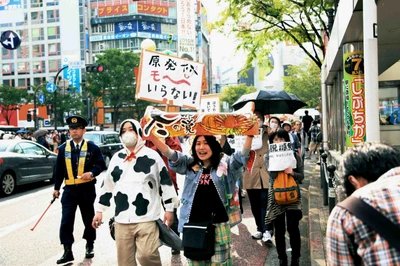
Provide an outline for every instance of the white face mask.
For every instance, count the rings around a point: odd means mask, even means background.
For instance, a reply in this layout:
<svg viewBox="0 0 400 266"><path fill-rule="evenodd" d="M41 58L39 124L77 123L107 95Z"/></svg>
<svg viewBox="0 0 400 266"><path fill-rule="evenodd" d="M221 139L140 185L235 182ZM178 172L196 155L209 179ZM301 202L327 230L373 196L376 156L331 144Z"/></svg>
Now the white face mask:
<svg viewBox="0 0 400 266"><path fill-rule="evenodd" d="M270 128L273 129L277 129L278 128L278 124L271 122L270 124Z"/></svg>
<svg viewBox="0 0 400 266"><path fill-rule="evenodd" d="M135 146L137 142L137 138L136 134L132 131L128 131L124 133L121 138L123 142L127 147L131 147Z"/></svg>

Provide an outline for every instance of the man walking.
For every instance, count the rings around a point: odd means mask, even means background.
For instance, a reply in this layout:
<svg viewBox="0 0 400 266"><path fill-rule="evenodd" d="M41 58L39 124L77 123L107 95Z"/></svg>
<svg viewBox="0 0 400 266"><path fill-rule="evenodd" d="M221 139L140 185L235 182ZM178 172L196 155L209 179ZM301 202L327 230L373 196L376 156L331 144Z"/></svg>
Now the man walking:
<svg viewBox="0 0 400 266"><path fill-rule="evenodd" d="M83 238L87 240L85 258L94 258L94 242L96 238L96 232L92 225L92 220L95 214L93 205L96 197L95 188L96 178L106 167L100 148L91 141L85 141L82 136L86 131L87 121L83 118L79 116L71 116L66 119L72 140L60 146L54 173L54 178L55 182L53 196L57 198L60 196L60 187L65 179L65 183L64 190L61 201L62 205L62 217L60 229L60 240L64 247L64 254L56 263L61 264L74 260L72 249L72 245L74 241L73 233L76 209L79 207L85 227Z"/></svg>
<svg viewBox="0 0 400 266"><path fill-rule="evenodd" d="M311 136L311 139L309 147L309 152L308 157L305 158L307 159L311 159L311 156L315 151L317 155L315 160L319 161L319 152L320 142L317 136L321 131L319 126L318 125L317 121L313 121L313 125L308 132Z"/></svg>
<svg viewBox="0 0 400 266"><path fill-rule="evenodd" d="M310 138L310 134L308 134L309 130L311 126L311 123L315 120L309 115L308 114L308 109L307 111L306 109L305 114L302 119L303 127L304 130L307 134L308 140L306 141L311 141L309 140Z"/></svg>
<svg viewBox="0 0 400 266"><path fill-rule="evenodd" d="M384 144L379 144L363 143L352 148L344 153L341 167L343 174L343 182L347 196L351 195L360 199L381 213L394 224L394 227L400 228L400 154L399 150ZM327 258L328 265L400 265L400 252L394 247L382 236L361 220L347 210L337 205L332 211L329 218L326 232Z"/></svg>

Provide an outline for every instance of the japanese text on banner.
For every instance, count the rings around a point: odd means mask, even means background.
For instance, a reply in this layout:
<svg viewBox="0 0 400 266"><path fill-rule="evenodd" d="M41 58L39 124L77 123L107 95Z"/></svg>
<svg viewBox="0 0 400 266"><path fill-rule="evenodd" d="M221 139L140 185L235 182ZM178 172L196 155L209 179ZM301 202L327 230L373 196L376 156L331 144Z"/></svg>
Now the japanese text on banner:
<svg viewBox="0 0 400 266"><path fill-rule="evenodd" d="M297 165L296 159L293 152L291 143L289 142L285 142L281 143L277 143L269 144L269 166L268 171L282 171L289 167L290 167L294 169L298 166Z"/></svg>
<svg viewBox="0 0 400 266"><path fill-rule="evenodd" d="M141 58L139 74L137 98L149 101L163 103L195 109L200 109L200 99L202 79L204 64L160 53L143 50Z"/></svg>

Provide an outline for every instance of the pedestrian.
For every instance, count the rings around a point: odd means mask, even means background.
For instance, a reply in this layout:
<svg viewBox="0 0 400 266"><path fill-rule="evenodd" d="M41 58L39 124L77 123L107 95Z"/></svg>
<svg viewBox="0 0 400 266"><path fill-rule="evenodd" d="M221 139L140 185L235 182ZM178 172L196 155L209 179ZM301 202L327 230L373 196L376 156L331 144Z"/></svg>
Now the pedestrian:
<svg viewBox="0 0 400 266"><path fill-rule="evenodd" d="M313 125L309 130L310 136L311 134L311 139L309 147L309 151L308 156L304 159L311 159L312 154L315 152L316 154L316 160L319 161L319 152L320 144L321 144L317 136L321 131L319 126L318 125L317 121L312 121Z"/></svg>
<svg viewBox="0 0 400 266"><path fill-rule="evenodd" d="M166 166L177 195L178 195L178 190L179 190L176 177L176 172L172 171L169 166L168 163L168 158L163 155L162 154L154 145L151 141L147 140L145 145L150 148L158 152L159 154L162 158ZM182 152L182 149L180 141L178 137L167 137L164 139L159 139L162 141L169 147L173 150L174 150ZM174 220L171 226L171 229L179 236L180 234L178 230L178 225L177 208L174 208ZM171 251L172 255L175 255L180 254L180 250L172 249Z"/></svg>
<svg viewBox="0 0 400 266"><path fill-rule="evenodd" d="M288 132L289 134L290 139L290 143L292 144L293 151L298 153L300 157L301 158L302 158L301 147L300 141L299 140L297 136L298 135L291 132L292 128L291 122L289 121L284 121L282 124L282 128Z"/></svg>
<svg viewBox="0 0 400 266"><path fill-rule="evenodd" d="M290 244L292 251L291 265L295 266L299 265L300 252L301 248L301 239L300 235L299 222L302 218L302 205L301 196L299 195L298 200L294 203L282 205L277 203L274 199L273 184L278 175L279 171L269 171L270 181L270 185L268 199L269 204L267 214L265 218L265 223L267 224L272 222L274 227L276 247L280 264L281 266L288 265L288 260L286 252L285 233L288 232L290 240ZM304 179L304 166L298 153L293 153L296 160L296 168L287 167L283 172L294 177L297 184ZM285 129L281 129L276 132L273 132L269 137L269 143L275 143L290 142L289 134Z"/></svg>
<svg viewBox="0 0 400 266"><path fill-rule="evenodd" d="M388 145L376 143L361 143L347 150L343 155L343 159L340 165L343 185L347 196L353 196L359 198L389 219L398 228L400 228L400 151L397 149ZM392 246L380 235L368 225L347 210L337 205L332 211L329 217L326 235L326 243L327 259L328 265L400 265L400 251Z"/></svg>
<svg viewBox="0 0 400 266"><path fill-rule="evenodd" d="M52 136L53 146L53 152L58 153L58 146L60 142L60 139L58 135L58 131L56 130L55 129Z"/></svg>
<svg viewBox="0 0 400 266"><path fill-rule="evenodd" d="M300 120L296 120L295 122L295 126L293 132L295 134L296 134L300 142L301 146L301 154L303 165L304 163L304 162L306 151L306 147L308 147L307 140L307 136L306 138L307 133L304 130L302 126L302 122Z"/></svg>
<svg viewBox="0 0 400 266"><path fill-rule="evenodd" d="M231 246L231 226L229 216L232 210L230 207L232 195L236 188L237 176L233 173L239 170L248 159L252 140L252 136L247 136L242 151L236 151L231 157L223 156L222 149L215 136L205 136L199 135L194 138L191 148L191 155L185 155L180 152L174 151L152 134L149 138L159 150L168 158L171 169L182 175L186 175L181 201L182 205L180 210L179 225L179 231L182 232L184 224L196 222L208 222L212 221L215 226L215 241L214 248L215 252L211 259L199 261L188 259L188 265L232 265Z"/></svg>
<svg viewBox="0 0 400 266"><path fill-rule="evenodd" d="M268 153L268 131L272 132L277 129L280 125L279 119L275 117L269 117L269 127L264 126L264 116L261 112L255 111L255 113L260 120L259 122L259 126L262 130L262 145L258 150L254 150L255 156L255 160L251 170L251 172L245 169L243 173L243 186L247 193L249 200L253 216L258 230L252 234L252 238L256 240L262 240L265 244L272 243L273 228L271 224L265 224L265 218L268 202L269 177L266 165L266 160Z"/></svg>
<svg viewBox="0 0 400 266"><path fill-rule="evenodd" d="M96 204L96 214L91 225L96 229L102 223L103 213L110 205L113 196L115 204L115 236L118 265L136 265L136 258L142 266L161 265L160 255L158 249L160 245L159 230L156 221L160 218L162 202L166 210L163 221L170 228L173 223L174 215L174 209L178 203L177 195L167 169L160 155L155 151L145 146L145 142L142 138L142 130L138 121L131 119L127 119L122 122L119 130L119 134L124 148L114 154L109 165L100 194L99 200Z"/></svg>
<svg viewBox="0 0 400 266"><path fill-rule="evenodd" d="M87 122L84 118L74 115L66 119L72 139L59 147L59 151L54 172L54 178L55 182L54 187L53 197L59 198L61 184L65 181L61 200L62 206L62 216L60 230L60 240L64 247L64 254L56 263L61 264L74 260L72 249L72 245L74 241L73 233L76 209L79 206L85 228L84 230L83 237L86 241L86 249L85 258L94 258L94 242L96 238L96 230L91 226L94 215L94 209L93 205L96 197L95 186L96 180L96 176L106 169L105 163L100 148L91 141L87 141L83 139L83 135L86 131Z"/></svg>
<svg viewBox="0 0 400 266"><path fill-rule="evenodd" d="M309 130L313 121L314 121L313 117L308 114L310 112L307 110L305 110L305 114L302 118L302 121L304 130L307 134L308 140L306 141L310 142L310 137Z"/></svg>

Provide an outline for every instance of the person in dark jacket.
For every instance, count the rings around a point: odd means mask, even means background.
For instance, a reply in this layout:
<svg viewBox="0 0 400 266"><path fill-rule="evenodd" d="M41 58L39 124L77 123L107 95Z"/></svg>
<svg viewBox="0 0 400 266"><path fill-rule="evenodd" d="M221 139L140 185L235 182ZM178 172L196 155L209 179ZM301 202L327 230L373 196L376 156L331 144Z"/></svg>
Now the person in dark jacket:
<svg viewBox="0 0 400 266"><path fill-rule="evenodd" d="M71 140L60 146L55 167L54 174L55 185L54 186L53 197L59 198L61 184L65 182L64 190L61 198L62 208L62 216L60 230L60 240L64 247L64 254L56 263L61 264L74 260L72 249L72 245L74 242L73 230L76 210L79 205L85 227L83 238L87 240L85 258L94 258L94 242L96 238L96 232L92 225L92 220L95 214L94 207L94 203L96 196L95 190L96 176L100 174L106 167L100 148L91 141L87 141L83 139L83 135L86 131L87 121L83 118L79 116L71 116L66 119L70 132Z"/></svg>

